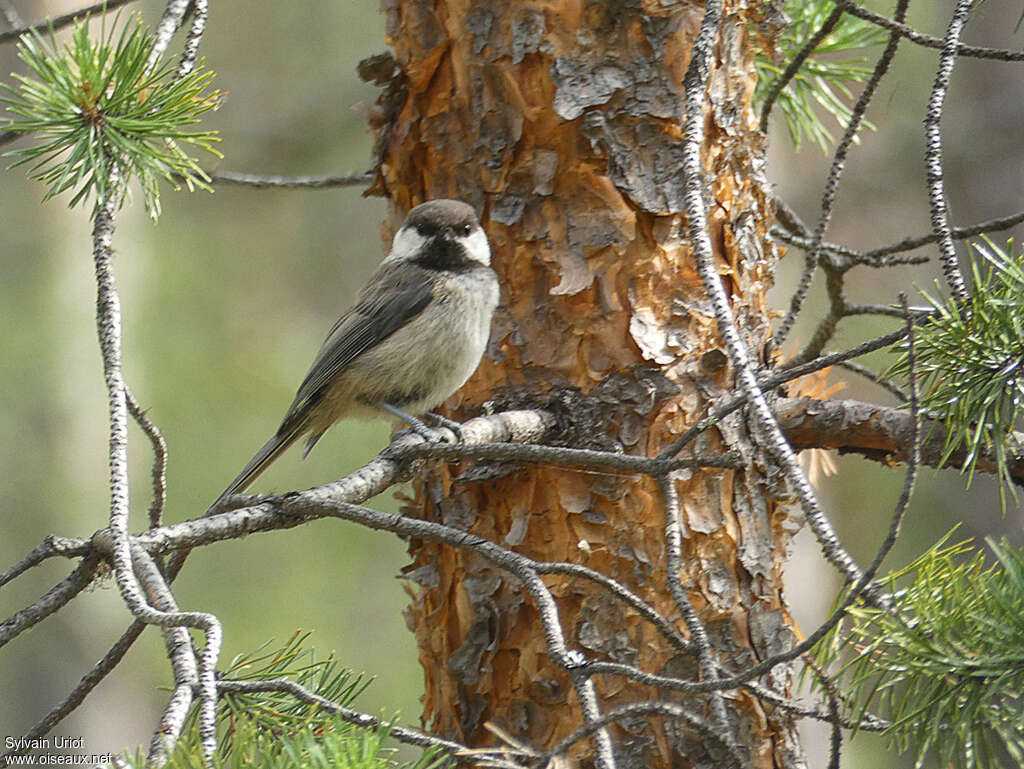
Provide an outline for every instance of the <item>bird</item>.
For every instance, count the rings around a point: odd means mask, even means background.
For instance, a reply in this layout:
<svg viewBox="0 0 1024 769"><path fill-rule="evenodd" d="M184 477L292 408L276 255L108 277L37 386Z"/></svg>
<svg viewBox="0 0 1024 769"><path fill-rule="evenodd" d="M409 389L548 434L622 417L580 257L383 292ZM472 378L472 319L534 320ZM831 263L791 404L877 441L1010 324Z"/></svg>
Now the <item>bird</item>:
<svg viewBox="0 0 1024 769"><path fill-rule="evenodd" d="M488 343L492 318L500 297L499 281L491 265L490 245L473 207L462 201L438 198L413 207L396 233L390 251L358 294L354 305L344 312L329 332L277 430L210 507L211 511L231 495L244 492L274 460L298 439L307 436L303 459L332 425L346 417L369 418L384 411L399 417L430 441L438 438L418 417L439 405L461 387L476 370Z"/></svg>

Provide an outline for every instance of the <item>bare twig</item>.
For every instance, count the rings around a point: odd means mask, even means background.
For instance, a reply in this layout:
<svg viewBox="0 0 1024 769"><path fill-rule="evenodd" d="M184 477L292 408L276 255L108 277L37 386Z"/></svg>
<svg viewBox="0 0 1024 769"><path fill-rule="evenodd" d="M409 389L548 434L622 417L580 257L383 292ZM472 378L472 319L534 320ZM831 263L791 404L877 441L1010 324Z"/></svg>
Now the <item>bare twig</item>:
<svg viewBox="0 0 1024 769"><path fill-rule="evenodd" d="M984 233L1008 229L1024 221L1024 212L1017 213L980 222L972 225L952 228L950 233L954 239L961 240ZM908 238L892 244L865 252L860 256L867 260L881 259L889 255L914 249L936 242L939 238L938 234L932 232L925 235Z"/></svg>
<svg viewBox="0 0 1024 769"><path fill-rule="evenodd" d="M165 53L171 41L181 26L191 4L192 0L168 0L160 21L157 25L154 42L147 61L147 69L152 69Z"/></svg>
<svg viewBox="0 0 1024 769"><path fill-rule="evenodd" d="M678 493L673 476L664 476L659 479L665 513L666 551L666 580L671 594L691 634L691 641L696 653L702 676L708 681L718 681L718 667L712 652L712 645L705 626L697 614L681 581L682 565L682 524ZM711 707L719 739L736 758L736 740L730 728L724 698L720 691L712 691L711 696Z"/></svg>
<svg viewBox="0 0 1024 769"><path fill-rule="evenodd" d="M47 536L44 541L21 560L0 575L0 587L2 587L25 572L47 559L54 557L79 557L87 555L92 549L88 540L77 538L69 538L53 536Z"/></svg>
<svg viewBox="0 0 1024 769"><path fill-rule="evenodd" d="M123 599L135 617L151 624L202 628L206 636L199 677L202 692L200 698L200 733L205 755L211 762L216 748L215 724L216 692L214 684L214 671L220 647L221 631L219 623L213 615L197 612L164 612L150 606L135 575L128 530L129 508L129 484L127 450L127 430L128 412L126 388L122 373L121 322L120 303L111 263L114 225L113 215L119 206L117 196L114 192L105 200L96 213L93 230L93 251L97 289L97 326L109 407L110 522L109 531L111 559L117 584Z"/></svg>
<svg viewBox="0 0 1024 769"><path fill-rule="evenodd" d="M701 717L682 705L660 701L648 701L628 704L610 711L599 720L580 728L556 744L551 751L552 756L563 756L575 743L587 737L597 729L612 723L642 715L654 715L681 720L688 726L704 736L712 739L726 749L730 760L721 766L740 768L746 765L730 746L722 741L721 736Z"/></svg>
<svg viewBox="0 0 1024 769"><path fill-rule="evenodd" d="M13 29L0 32L0 43L11 41L30 31L45 32L52 28L56 30L69 25L79 19L92 14L113 10L135 0L103 0L77 10L25 26L20 26Z"/></svg>
<svg viewBox="0 0 1024 769"><path fill-rule="evenodd" d="M211 182L215 184L230 184L260 188L300 188L323 189L367 184L373 180L374 176L371 172L356 172L334 175L289 177L285 176L253 174L227 171L210 172Z"/></svg>
<svg viewBox="0 0 1024 769"><path fill-rule="evenodd" d="M164 766L180 734L193 701L193 688L199 689L199 673L196 659L188 631L182 626L169 626L162 629L174 676L175 687L151 740L146 766ZM145 591L149 604L168 614L180 612L177 604L161 572L147 552L136 544L132 545L132 557L135 573Z"/></svg>
<svg viewBox="0 0 1024 769"><path fill-rule="evenodd" d="M825 355L807 363L795 366L787 365L775 374L758 378L758 385L762 391L769 391L787 382L817 371L889 346L905 337L905 331L900 330L861 344L844 352ZM744 392L731 397L710 408L708 416L700 420L660 453L657 459L665 459L675 456L679 451L700 434L713 426L726 416L747 403L749 398L748 394Z"/></svg>
<svg viewBox="0 0 1024 769"><path fill-rule="evenodd" d="M166 487L167 445L159 429L150 419L130 391L126 391L126 403L130 414L150 441L153 449L154 457L151 475L152 479L153 497L149 510L150 527L154 528L161 525L163 513L166 502Z"/></svg>
<svg viewBox="0 0 1024 769"><path fill-rule="evenodd" d="M950 227L948 203L945 194L942 151L941 120L945 98L957 56L957 48L960 36L972 6L974 0L958 0L946 34L939 66L930 98L925 121L926 143L926 165L932 228L937 237L943 273L947 284L956 299L962 302L968 298L968 291L959 266Z"/></svg>
<svg viewBox="0 0 1024 769"><path fill-rule="evenodd" d="M28 752L31 741L43 737L79 706L93 689L118 665L134 642L146 627L146 623L136 620L111 648L103 658L87 673L64 699L53 708L18 740L11 749L0 756L0 760L7 764L16 756L23 755Z"/></svg>
<svg viewBox="0 0 1024 769"><path fill-rule="evenodd" d="M100 561L97 554L88 554L68 576L27 607L17 612L0 624L0 649L15 637L57 611L72 600L93 581Z"/></svg>
<svg viewBox="0 0 1024 769"><path fill-rule="evenodd" d="M462 443L456 444L426 443L420 442L389 451L388 455L397 459L436 458L451 462L466 460L489 460L539 463L592 470L612 470L630 473L639 473L656 476L682 468L724 468L739 469L743 466L739 457L733 453L671 460L593 450L531 444L498 443L473 445Z"/></svg>
<svg viewBox="0 0 1024 769"><path fill-rule="evenodd" d="M881 387L897 398L900 403L908 402L908 397L905 391L894 381L882 375L866 366L855 361L843 361L838 364L839 367L846 369L865 378Z"/></svg>
<svg viewBox="0 0 1024 769"><path fill-rule="evenodd" d="M943 49L946 43L943 39L921 33L902 23L873 12L858 5L851 0L832 0L835 4L851 15L898 33L909 41L918 45L936 49ZM1009 62L1024 61L1024 51L964 45L957 42L953 50L957 56L990 59Z"/></svg>
<svg viewBox="0 0 1024 769"><path fill-rule="evenodd" d="M844 315L845 301L839 266L830 262L821 252L821 245L834 209L836 196L849 151L860 127L867 109L882 79L888 71L898 47L900 34L892 32L885 48L853 107L842 136L836 147L821 198L821 211L806 257L805 269L799 285L792 298L790 308L776 335L778 344L785 340L805 300L816 267L820 264L826 269L830 308L810 343L794 357L794 363L802 363L818 356L831 337L837 322ZM898 0L895 15L897 21L903 21L910 0Z"/></svg>
<svg viewBox="0 0 1024 769"><path fill-rule="evenodd" d="M793 452L782 435L755 377L748 352L733 322L731 308L716 267L707 224L705 205L703 200L700 147L704 137L703 93L708 74L706 51L699 51L696 45L684 83L687 101L686 113L687 118L683 157L686 206L692 244L699 274L711 301L719 330L733 364L738 385L749 400L758 424L768 437L771 450L783 466L804 508L806 517L821 545L826 558L850 581L858 580L862 574L850 555L841 546Z"/></svg>
<svg viewBox="0 0 1024 769"><path fill-rule="evenodd" d="M193 71L197 59L199 46L206 26L208 14L208 0L191 0L192 22L174 78L176 80L183 78Z"/></svg>

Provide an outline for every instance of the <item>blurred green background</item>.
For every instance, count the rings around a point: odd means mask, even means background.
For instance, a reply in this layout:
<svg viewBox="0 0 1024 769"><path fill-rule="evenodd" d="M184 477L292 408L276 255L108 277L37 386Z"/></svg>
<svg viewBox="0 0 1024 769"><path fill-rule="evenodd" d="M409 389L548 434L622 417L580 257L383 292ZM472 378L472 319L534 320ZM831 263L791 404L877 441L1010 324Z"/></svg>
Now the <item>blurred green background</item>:
<svg viewBox="0 0 1024 769"><path fill-rule="evenodd" d="M168 521L198 515L273 431L325 333L379 260L384 205L357 190L272 191L223 186L213 194L164 192L164 215L155 227L137 205L120 214L114 244L124 313L127 379L170 445ZM94 289L87 211L39 204L44 189L16 169L0 179L0 306L3 407L0 411L0 569L11 565L49 533L87 536L106 523L106 405L94 324ZM182 607L215 612L225 625L224 661L271 638L282 644L298 628L313 630L312 644L378 679L358 703L361 708L417 723L422 683L414 643L400 615L407 598L396 574L407 559L402 541L333 520L220 545L194 554L174 590ZM205 124L221 131L225 159L209 167L258 173L317 174L365 170L372 141L353 105L377 98L353 71L359 59L385 49L377 2L263 3L217 0L201 49L227 99ZM868 248L927 230L920 124L935 62L935 53L904 46L870 116L883 128L853 150L829 238ZM1024 103L1024 81L995 64L967 60L957 70L945 131L952 206L958 224L1020 209L1020 127ZM2 650L0 664L0 735L20 735L68 691L127 625L129 619L114 586L94 589ZM160 636L148 630L122 665L56 733L85 737L87 752L115 751L147 741L171 682ZM957 474L924 471L902 540L888 565L902 566L962 518L965 536L1009 532L1019 540L1021 509L1001 517L992 480L980 477L968 496ZM898 496L903 473L845 457L838 477L821 482L822 494L839 532L859 558L870 559ZM371 457L386 443L390 422L347 423L329 433L304 463L296 450L285 455L257 484L257 490L302 488L337 478ZM772 132L769 177L811 225L816 219L827 160L811 145L794 153L780 124ZM834 593L812 537L797 537L787 594L805 630L825 613ZM851 295L856 301L894 302L898 291L929 286L936 272L928 267L880 273L863 268L850 274ZM0 590L0 613L8 617L65 576L70 564L55 559ZM972 42L1020 47L1006 3L982 3L971 26ZM141 526L149 500L149 447L142 434L132 429L133 513ZM848 749L861 766L896 765L871 736L859 736ZM910 21L940 35L952 2L922 5ZM774 304L783 306L804 258L796 252L782 263ZM836 344L851 344L892 324L845 320ZM13 2L27 21L78 7L70 2ZM892 402L875 388L848 375L845 396ZM131 5L154 24L164 3L148 0ZM12 45L0 46L0 72L19 69ZM811 765L823 764L819 733L809 729ZM822 309L820 280L804 318ZM793 338L806 341L811 327L802 322ZM393 510L391 494L372 503Z"/></svg>

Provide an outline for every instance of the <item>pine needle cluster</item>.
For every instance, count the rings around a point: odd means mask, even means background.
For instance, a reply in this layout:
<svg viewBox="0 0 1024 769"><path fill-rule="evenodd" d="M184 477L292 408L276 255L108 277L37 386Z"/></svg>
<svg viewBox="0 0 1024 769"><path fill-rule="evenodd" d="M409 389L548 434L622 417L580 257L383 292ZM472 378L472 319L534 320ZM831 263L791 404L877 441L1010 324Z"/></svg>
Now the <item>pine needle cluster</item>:
<svg viewBox="0 0 1024 769"><path fill-rule="evenodd" d="M909 566L892 575L893 585L910 579L910 586L895 592L892 610L859 607L850 609L845 627L817 650L819 664L842 661L838 673L851 718L859 721L869 710L892 722L886 734L899 753L912 749L918 768L930 757L935 766L976 769L1024 764L1024 553L1004 543L987 542L998 563L986 567L985 556L966 543L947 545L948 536Z"/></svg>
<svg viewBox="0 0 1024 769"><path fill-rule="evenodd" d="M946 440L943 463L960 448L966 452L960 469L968 474L968 484L981 457L990 456L996 467L1005 508L1005 489L1017 497L1010 473L1010 459L1021 452L1013 431L1020 419L1024 392L1024 324L1020 313L1024 298L1024 253L1012 257L1013 242L1004 251L988 240L971 245L978 258L972 260L973 289L966 303L924 295L934 312L930 320L917 330L915 373L921 387L923 407L936 415L945 426ZM892 370L906 377L908 368L906 350Z"/></svg>
<svg viewBox="0 0 1024 769"><path fill-rule="evenodd" d="M76 23L69 42L59 47L52 30L45 36L34 30L21 37L18 48L20 58L36 76L13 74L17 87L0 83L0 99L16 117L5 126L8 130L34 133L39 142L4 154L17 158L11 167L30 164L29 175L48 187L44 200L72 190L71 207L93 196L97 204L113 193L125 198L131 178L138 179L148 213L155 219L160 213L158 182L163 178L177 189L179 180L191 188L210 189L208 176L181 147L187 144L219 156L213 146L218 139L215 132L188 129L220 104L220 92L208 90L214 74L198 62L191 73L176 78L173 62L150 62L153 40L139 16L129 16L122 25L118 16L108 30L105 16L98 41L89 36L88 17Z"/></svg>
<svg viewBox="0 0 1024 769"><path fill-rule="evenodd" d="M259 766L265 769L436 769L446 760L430 750L412 763L396 760L393 748L386 746L388 726L372 731L355 727L315 705L299 701L289 693L269 691L256 693L223 692L218 711L218 749L213 768L223 769ZM280 649L270 649L267 643L254 652L236 657L221 678L234 681L291 680L327 700L348 707L372 682L343 668L333 655L318 660L315 650L306 646L308 633L297 633ZM204 762L195 707L166 767L170 769L211 769ZM126 758L129 764L140 769L146 766L145 758L140 753Z"/></svg>
<svg viewBox="0 0 1024 769"><path fill-rule="evenodd" d="M811 141L826 153L833 142L833 135L824 115L830 116L841 126L847 125L852 115L850 105L854 101L850 85L864 82L873 70L865 65L866 57L851 53L884 44L888 33L882 28L845 13L832 30L815 49L794 77L779 94L776 103L782 115L794 146L799 149L804 141ZM755 103L762 104L786 65L822 26L836 8L832 0L787 0L783 9L790 22L776 43L774 58L762 53L754 59L758 80L754 97ZM873 128L870 122L864 121L866 127Z"/></svg>

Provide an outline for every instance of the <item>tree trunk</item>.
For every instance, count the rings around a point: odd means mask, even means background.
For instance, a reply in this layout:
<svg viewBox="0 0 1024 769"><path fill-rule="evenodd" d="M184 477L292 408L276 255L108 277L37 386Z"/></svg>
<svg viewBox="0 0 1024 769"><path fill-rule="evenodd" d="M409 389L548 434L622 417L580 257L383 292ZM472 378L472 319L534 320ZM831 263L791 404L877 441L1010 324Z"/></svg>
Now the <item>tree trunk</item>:
<svg viewBox="0 0 1024 769"><path fill-rule="evenodd" d="M471 416L483 402L562 408L574 419L578 443L653 456L699 418L709 401L732 389L732 373L688 243L681 174L684 98L681 85L704 9L693 1L582 2L578 0L384 0L389 41L402 71L381 101L377 191L393 200L396 220L423 199L461 197L481 210L504 291L488 353L475 376L447 405L459 417ZM413 541L415 596L407 617L417 637L426 677L424 724L436 733L480 746L497 742L483 725L489 720L524 742L546 748L582 723L570 680L549 658L537 612L518 580L468 552ZM492 479L459 480L457 468L428 468L406 510L484 536L538 560L585 563L630 587L687 633L666 587L665 506L657 483L643 476L584 473L533 465ZM699 453L741 452L747 470L679 471L673 479L683 504L683 583L712 640L719 664L736 669L790 647L794 639L781 591L781 567L793 526L786 509L772 499L775 473L737 416L698 440ZM702 154L712 240L738 323L753 351L762 351L770 334L766 298L777 256L768 234L771 212L764 170L763 141L752 115L754 17L744 0L727 0L706 96L707 124ZM590 658L632 663L648 671L698 678L696 660L673 652L652 626L593 584L565 577L545 577L556 598L570 645ZM612 729L619 766L711 766L721 758L713 747L675 722L653 719ZM749 767L802 766L801 751L791 722L742 691L725 694L728 714ZM608 675L596 679L602 709L665 695ZM589 765L593 748L582 741L572 757ZM785 669L764 681L785 691ZM707 700L674 698L707 713Z"/></svg>

